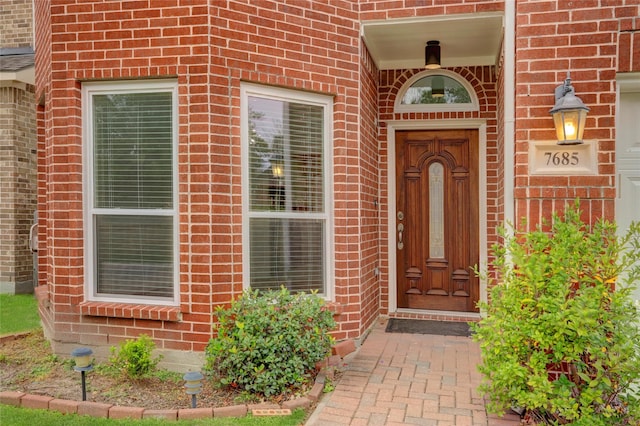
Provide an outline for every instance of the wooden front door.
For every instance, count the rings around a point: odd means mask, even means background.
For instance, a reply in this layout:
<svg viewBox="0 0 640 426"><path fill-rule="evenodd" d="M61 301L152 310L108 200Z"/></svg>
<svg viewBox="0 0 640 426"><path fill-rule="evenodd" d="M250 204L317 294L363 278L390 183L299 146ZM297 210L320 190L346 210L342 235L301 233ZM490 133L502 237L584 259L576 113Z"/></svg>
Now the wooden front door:
<svg viewBox="0 0 640 426"><path fill-rule="evenodd" d="M396 225L397 275L398 308L476 312L479 293L479 281L471 268L479 262L478 130L455 130L434 131L396 131L396 190L397 214L395 220Z"/></svg>

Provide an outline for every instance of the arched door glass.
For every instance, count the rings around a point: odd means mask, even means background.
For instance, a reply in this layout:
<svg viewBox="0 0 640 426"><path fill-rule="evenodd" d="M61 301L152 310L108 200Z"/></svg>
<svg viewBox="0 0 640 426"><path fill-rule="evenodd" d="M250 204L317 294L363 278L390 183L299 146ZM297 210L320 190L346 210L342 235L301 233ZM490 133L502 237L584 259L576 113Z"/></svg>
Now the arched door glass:
<svg viewBox="0 0 640 426"><path fill-rule="evenodd" d="M470 95L466 88L454 79L448 76L439 74L432 74L419 79L412 84L405 93L401 101L401 105L438 104L471 104L472 100Z"/></svg>

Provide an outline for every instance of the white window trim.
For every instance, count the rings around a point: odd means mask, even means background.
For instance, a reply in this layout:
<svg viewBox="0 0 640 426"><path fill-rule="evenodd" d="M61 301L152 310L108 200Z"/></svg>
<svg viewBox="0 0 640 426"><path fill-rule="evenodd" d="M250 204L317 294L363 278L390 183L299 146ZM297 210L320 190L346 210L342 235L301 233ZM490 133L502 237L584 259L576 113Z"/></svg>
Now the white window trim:
<svg viewBox="0 0 640 426"><path fill-rule="evenodd" d="M324 144L323 148L324 164L324 199L325 211L321 213L306 213L305 217L310 218L323 219L325 223L325 233L324 250L325 292L318 294L328 300L333 300L335 281L333 201L333 125L333 100L331 96L269 86L265 86L249 83L241 83L241 129L242 183L242 228L243 262L243 288L250 289L250 219L254 217L272 217L262 212L250 213L249 186L249 151L248 100L250 96L260 97L288 102L296 102L323 107L323 126ZM300 218L299 214L293 213L280 213L283 218L291 217Z"/></svg>
<svg viewBox="0 0 640 426"><path fill-rule="evenodd" d="M479 110L479 102L474 89L468 81L452 71L441 69L436 70L427 70L419 73L410 78L403 86L396 97L394 107L394 111L398 113L409 112L466 112ZM471 103L459 104L401 104L402 100L407 92L415 82L423 78L432 75L443 75L454 80L464 87L470 95Z"/></svg>
<svg viewBox="0 0 640 426"><path fill-rule="evenodd" d="M177 160L178 146L178 86L175 80L143 80L133 81L85 82L82 86L83 151L84 221L85 298L89 301L174 306L179 306L179 209ZM115 211L111 209L104 209L94 208L93 203L94 196L93 187L93 95L103 94L155 93L163 91L172 93L173 165L173 209L156 210L118 209L118 214L127 215L139 215L143 212L173 217L173 285L174 289L172 299L147 297L116 297L104 296L97 294L94 279L95 230L93 224L93 215Z"/></svg>

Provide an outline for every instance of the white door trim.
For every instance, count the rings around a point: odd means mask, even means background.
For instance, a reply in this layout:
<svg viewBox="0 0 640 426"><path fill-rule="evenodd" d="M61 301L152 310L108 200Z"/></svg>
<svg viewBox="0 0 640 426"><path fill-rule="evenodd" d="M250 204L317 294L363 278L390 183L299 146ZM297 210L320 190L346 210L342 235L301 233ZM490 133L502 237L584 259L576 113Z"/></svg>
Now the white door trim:
<svg viewBox="0 0 640 426"><path fill-rule="evenodd" d="M615 217L619 234L625 234L631 222L640 220L639 204L637 196L640 188L640 138L638 134L640 126L634 119L640 106L640 73L623 73L616 76L617 84L616 109L616 137L615 156L616 178ZM631 295L637 306L640 307L640 288L636 288Z"/></svg>
<svg viewBox="0 0 640 426"><path fill-rule="evenodd" d="M396 230L395 232L397 210L395 193L396 183L396 174L395 131L400 130L434 130L457 129L477 129L479 133L479 227L479 267L484 268L487 264L488 255L487 250L487 219L486 208L487 204L486 195L487 184L486 177L486 139L487 127L486 120L474 119L457 119L453 120L428 120L406 121L397 120L387 121L387 147L388 157L387 161L388 179L388 215L387 219L389 280L389 312L413 312L427 314L468 317L473 316L479 316L479 314L464 312L419 310L397 309L397 285ZM480 301L487 301L487 285L486 280L480 278Z"/></svg>

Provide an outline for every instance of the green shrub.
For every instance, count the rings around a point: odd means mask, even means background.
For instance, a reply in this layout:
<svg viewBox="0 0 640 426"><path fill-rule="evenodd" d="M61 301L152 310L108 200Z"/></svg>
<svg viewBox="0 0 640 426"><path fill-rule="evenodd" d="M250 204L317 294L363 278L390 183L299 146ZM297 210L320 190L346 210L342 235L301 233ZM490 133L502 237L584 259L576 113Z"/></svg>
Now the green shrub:
<svg viewBox="0 0 640 426"><path fill-rule="evenodd" d="M561 216L555 213L548 233L540 229L521 235L514 236L501 229L504 244L494 246L495 259L493 263L498 280L491 279L490 303L480 303L486 315L474 328L475 338L481 345L483 382L479 390L489 397L488 410L499 414L511 407L525 408L539 422L552 424L597 425L640 424L639 402L630 390L640 377L640 316L630 296L640 276L640 224L633 224L624 237L617 237L615 225L599 219L593 226L586 226L580 219L578 202ZM565 371L550 377L549 370Z"/></svg>
<svg viewBox="0 0 640 426"><path fill-rule="evenodd" d="M153 358L152 353L155 348L155 343L148 335L142 334L135 340L128 339L120 343L119 352L114 346L110 349L112 355L109 360L112 365L119 371L129 377L135 379L149 376L153 373L162 357L160 356Z"/></svg>
<svg viewBox="0 0 640 426"><path fill-rule="evenodd" d="M217 336L211 339L206 349L206 370L217 375L221 383L243 391L268 397L295 392L305 386L313 377L316 363L328 356L333 340L328 332L336 326L332 314L324 306L324 300L313 294L309 295L302 293L292 294L283 288L279 291L247 291L227 309L219 307L216 312L218 322L213 326Z"/></svg>

